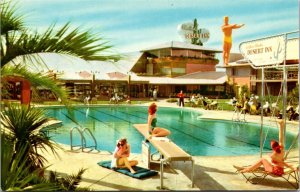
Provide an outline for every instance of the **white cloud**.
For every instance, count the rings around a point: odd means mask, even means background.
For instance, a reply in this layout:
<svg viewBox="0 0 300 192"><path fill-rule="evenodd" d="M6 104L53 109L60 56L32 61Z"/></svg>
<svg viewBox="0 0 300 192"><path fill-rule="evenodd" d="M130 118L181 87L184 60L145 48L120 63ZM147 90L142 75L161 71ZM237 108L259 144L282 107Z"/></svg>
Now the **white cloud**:
<svg viewBox="0 0 300 192"><path fill-rule="evenodd" d="M154 27L153 23L143 24L144 27L137 29L139 21L144 19L135 14L139 13L150 12L155 15L157 11L166 10L180 9L186 9L188 15L190 10L194 11L198 9L195 13L195 18L197 18L200 26L209 29L210 33L210 39L205 45L220 49L221 47L223 35L220 28L223 22L223 18L222 14L226 12L226 7L236 7L240 5L241 9L248 5L259 5L263 3L259 0L243 0L238 2L234 1L220 0L189 0L167 0L163 1L157 0L137 0L133 1L87 0L23 0L21 3L28 7L38 4L41 9L48 6L57 6L57 11L54 10L46 14L36 14L31 26L38 27L39 31L43 31L48 28L49 24L45 24L50 18L54 18L55 15L59 14L58 26L62 26L62 22L66 21L66 19L72 19L72 26L83 26L82 30L92 28L96 31L102 34L120 49L135 49L139 50L150 46L168 41L180 39L176 29L177 25L186 21L186 15L178 15L166 25L157 20ZM289 8L285 8L280 10L271 10L258 13L256 9L252 12L246 13L238 11L234 12L230 12L230 22L237 23L246 23L244 27L233 32L233 42L234 40L233 50L237 49L239 43L246 40L258 38L262 35L273 35L278 32L285 32L293 27L298 28L298 9ZM284 3L284 0L264 0L263 4ZM126 18L122 18L122 14L126 15ZM89 19L87 15L94 15ZM84 22L82 17L88 18ZM212 9L217 11L211 14ZM38 10L33 13L39 13Z"/></svg>

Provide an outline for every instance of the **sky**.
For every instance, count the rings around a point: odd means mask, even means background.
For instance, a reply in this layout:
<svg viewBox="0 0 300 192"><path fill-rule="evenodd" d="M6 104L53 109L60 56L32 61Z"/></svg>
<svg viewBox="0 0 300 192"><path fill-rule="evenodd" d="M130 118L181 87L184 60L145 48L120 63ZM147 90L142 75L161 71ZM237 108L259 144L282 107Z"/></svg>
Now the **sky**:
<svg viewBox="0 0 300 192"><path fill-rule="evenodd" d="M241 28L233 31L233 41L232 52L239 53L239 45L241 42L297 30L299 29L299 4L298 0L19 0L19 12L25 14L25 21L26 25L33 30L37 30L42 32L55 22L58 28L70 21L72 26L79 27L83 30L89 29L94 33L100 34L104 39L114 46L115 51L122 53L139 51L163 43L173 41L183 41L180 36L177 29L177 25L187 22L191 22L196 18L200 28L208 29L210 33L210 39L203 45L206 47L222 50L222 45L223 35L221 29L224 15L229 16L229 23L234 24L246 24Z"/></svg>

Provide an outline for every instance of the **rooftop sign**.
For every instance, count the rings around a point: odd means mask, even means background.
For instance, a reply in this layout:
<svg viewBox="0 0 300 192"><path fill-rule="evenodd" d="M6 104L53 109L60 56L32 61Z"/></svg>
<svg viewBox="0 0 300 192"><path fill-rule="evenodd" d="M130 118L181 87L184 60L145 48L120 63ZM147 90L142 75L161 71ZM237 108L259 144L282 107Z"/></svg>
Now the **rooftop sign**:
<svg viewBox="0 0 300 192"><path fill-rule="evenodd" d="M268 65L277 65L283 62L285 57L285 39L284 35L279 35L281 36L276 36L268 38L260 39L241 43L240 46L240 51L246 59L247 59L256 67L262 67Z"/></svg>
<svg viewBox="0 0 300 192"><path fill-rule="evenodd" d="M190 43L191 43L192 39L192 38L196 38L200 40L203 43L207 42L210 36L210 32L207 29L203 28L198 29L196 33L194 30L194 24L191 22L188 22L178 25L177 29L179 34L184 41Z"/></svg>

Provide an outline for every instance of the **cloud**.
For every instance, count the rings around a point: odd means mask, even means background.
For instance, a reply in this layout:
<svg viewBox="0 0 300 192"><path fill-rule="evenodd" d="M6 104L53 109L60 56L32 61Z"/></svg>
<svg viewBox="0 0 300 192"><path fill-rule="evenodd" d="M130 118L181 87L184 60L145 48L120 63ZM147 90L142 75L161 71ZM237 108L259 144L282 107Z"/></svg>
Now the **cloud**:
<svg viewBox="0 0 300 192"><path fill-rule="evenodd" d="M203 0L199 1L191 0L133 0L129 1L117 0L113 1L109 0L84 0L23 0L21 2L27 10L33 9L34 11L30 21L31 28L38 26L39 31L44 31L55 19L57 22L57 26L61 26L68 21L71 21L72 26L80 26L82 30L91 29L95 32L99 32L107 39L108 39L120 49L135 49L139 50L144 47L137 48L138 45L147 47L168 41L175 40L181 40L176 30L178 24L197 18L200 26L209 29L210 33L210 40L204 45L222 48L223 35L220 28L223 23L223 16L229 11L230 22L237 23L246 23L245 27L233 32L233 38L235 43L232 49L235 49L241 41L252 39L284 32L298 28L298 3L295 8L292 1L276 0L278 1L268 0L244 0L240 2L220 0ZM282 8L279 11L278 7Z"/></svg>

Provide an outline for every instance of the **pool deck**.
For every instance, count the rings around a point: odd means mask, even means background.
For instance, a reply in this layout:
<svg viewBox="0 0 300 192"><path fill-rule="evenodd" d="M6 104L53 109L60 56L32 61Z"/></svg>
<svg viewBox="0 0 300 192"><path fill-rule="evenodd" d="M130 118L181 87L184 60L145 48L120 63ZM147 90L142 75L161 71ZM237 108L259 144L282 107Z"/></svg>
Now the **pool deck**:
<svg viewBox="0 0 300 192"><path fill-rule="evenodd" d="M293 187L281 178L268 177L259 184L246 183L246 181L241 174L237 174L232 165L249 165L258 160L259 155L245 155L243 156L228 156L224 157L202 156L192 156L195 161L194 178L195 185L193 189L191 186L190 174L191 170L190 162L174 162L165 166L164 181L164 186L169 190L182 190L186 191L199 190L286 190L295 190ZM88 152L74 151L70 151L70 147L62 144L62 149L57 151L60 157L53 156L51 153L43 152L45 158L47 159L50 166L47 170L53 170L60 174L74 174L78 172L80 168L87 168L84 174L80 186L84 187L88 187L93 190L100 191L104 191L125 190L123 191L159 190L160 182L160 175L140 180L136 179L130 177L102 167L98 166L97 162L105 160L110 160L112 155L106 151L94 151ZM222 119L231 120L234 112L205 110L197 108L192 110L203 112L201 118ZM295 164L299 164L299 150L294 150L290 152L288 162ZM287 129L292 132L298 133L299 122L287 122ZM246 115L247 122L259 123L261 116ZM163 100L157 102L159 107L179 107L174 103L168 103ZM264 117L264 122L269 125L276 122L268 117ZM151 163L151 168L159 172L159 163ZM141 161L141 154L131 154L131 158ZM143 166L142 162L139 166ZM149 105L149 103L143 105Z"/></svg>

